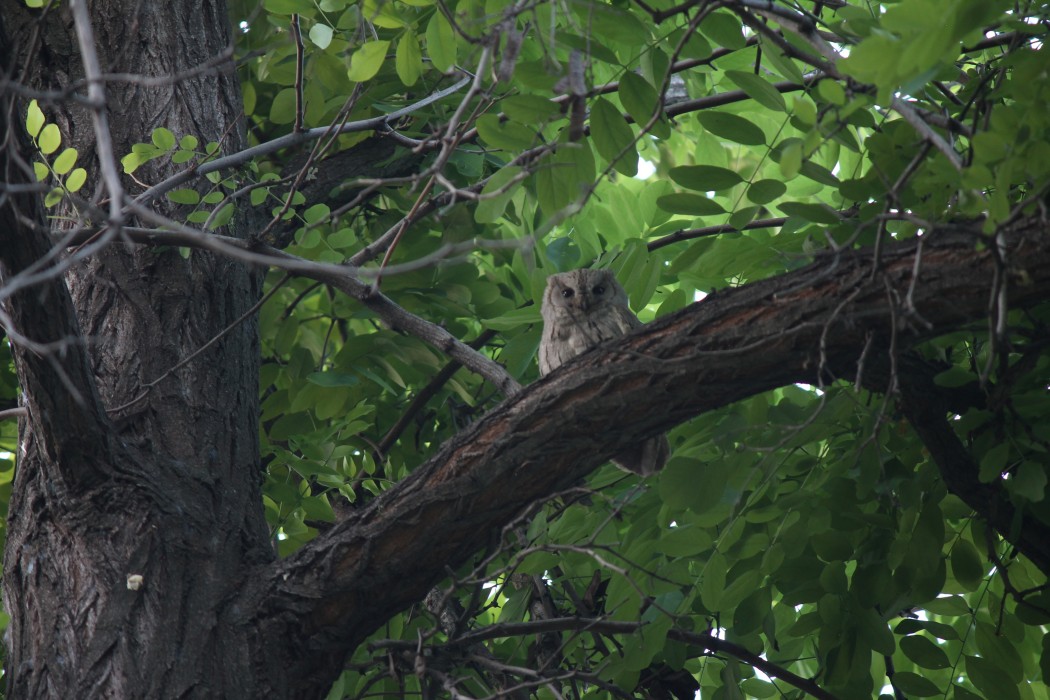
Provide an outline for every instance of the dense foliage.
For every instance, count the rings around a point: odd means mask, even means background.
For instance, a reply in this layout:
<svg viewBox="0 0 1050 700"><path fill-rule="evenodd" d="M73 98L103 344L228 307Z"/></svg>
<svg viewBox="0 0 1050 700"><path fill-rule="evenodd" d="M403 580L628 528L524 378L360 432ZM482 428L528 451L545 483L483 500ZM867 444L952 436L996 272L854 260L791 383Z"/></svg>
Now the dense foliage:
<svg viewBox="0 0 1050 700"><path fill-rule="evenodd" d="M160 125L129 153L115 154L130 178L149 162L202 167L175 181L141 181L129 194L166 197L185 230L167 242L192 257L246 205L265 213L254 255L273 255L260 310L264 506L278 552L285 557L408 475L513 388L448 362L444 344L370 307L365 284L355 297L327 283L332 263L360 265L359 280L497 362L522 386L536 380L540 296L548 273L590 265L613 268L643 321L664 317L714 292L774 277L810 263L957 228L981 232L974 249L992 247L1017 222L1044 216L1050 179L1050 66L1044 45L1050 14L1044 3L974 0L767 2L424 0L266 0L230 3L247 130L258 150L214 168L220 144ZM573 489L522 510L475 560L454 569L427 601L393 618L350 658L330 698L488 696L709 698L852 697L1046 698L1050 663L1050 573L1013 548L1017 529L1050 527L1045 490L1050 469L1048 305L1008 309L1004 282L989 291L988 317L903 353L890 338L873 338L850 375L815 366L811 382L763 392L678 425L669 435L674 456L661 474L642 481L606 464ZM940 396L938 416L979 468L979 481L1002 489L1017 516L1006 532L948 488L902 399L920 378L923 392ZM74 206L88 165L67 151L43 99L29 105L25 120L51 206ZM906 288L891 289L901 331L928 325ZM0 422L6 481L14 470L15 422ZM0 387L9 399L17 390L5 346ZM227 255L253 254L230 242Z"/></svg>

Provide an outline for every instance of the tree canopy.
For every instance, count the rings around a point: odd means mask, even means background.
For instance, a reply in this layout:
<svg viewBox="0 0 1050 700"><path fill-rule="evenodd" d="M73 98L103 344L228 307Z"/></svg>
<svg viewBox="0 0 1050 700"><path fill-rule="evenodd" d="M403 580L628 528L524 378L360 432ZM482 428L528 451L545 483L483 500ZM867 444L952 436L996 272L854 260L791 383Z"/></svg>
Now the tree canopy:
<svg viewBox="0 0 1050 700"><path fill-rule="evenodd" d="M7 511L4 583L10 697L136 695L156 697L759 698L1047 698L1050 672L1050 500L1050 240L1046 224L1050 190L1050 10L1045 3L996 0L538 0L229 0L229 5L20 0L0 9L4 146L0 222L0 496ZM541 299L547 274L585 266L612 268L646 327L537 379ZM664 472L640 480L607 462L618 449L666 430L673 454Z"/></svg>

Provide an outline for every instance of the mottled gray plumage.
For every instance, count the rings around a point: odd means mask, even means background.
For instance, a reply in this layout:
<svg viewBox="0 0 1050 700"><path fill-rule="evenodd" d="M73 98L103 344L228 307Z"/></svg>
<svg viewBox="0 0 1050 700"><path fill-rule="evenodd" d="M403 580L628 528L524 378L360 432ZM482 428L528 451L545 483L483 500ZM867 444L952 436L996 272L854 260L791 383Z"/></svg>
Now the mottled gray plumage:
<svg viewBox="0 0 1050 700"><path fill-rule="evenodd" d="M541 375L546 375L570 359L590 348L628 333L642 325L630 309L625 291L609 270L580 269L553 275L548 278L541 309L544 325L542 340L539 349L539 366ZM669 445L664 435L645 441L636 447L616 456L613 461L619 467L642 476L653 474L665 465L669 452Z"/></svg>

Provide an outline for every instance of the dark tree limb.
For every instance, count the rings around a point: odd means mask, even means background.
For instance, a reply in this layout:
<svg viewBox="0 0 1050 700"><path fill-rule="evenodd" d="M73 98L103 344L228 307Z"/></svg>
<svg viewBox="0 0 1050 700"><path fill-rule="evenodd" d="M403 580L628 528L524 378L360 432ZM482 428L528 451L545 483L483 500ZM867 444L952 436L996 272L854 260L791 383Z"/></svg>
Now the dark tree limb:
<svg viewBox="0 0 1050 700"><path fill-rule="evenodd" d="M240 608L251 613L262 637L294 638L290 630L305 630L311 642L282 656L299 698L320 696L331 680L328 670L392 615L420 598L447 573L489 542L494 531L512 519L524 505L570 485L627 445L667 430L689 418L767 390L797 382L819 383L833 377L836 369L855 365L871 334L889 335L891 319L897 319L896 340L899 350L984 317L997 262L987 248L977 250L978 234L960 229L925 235L919 279L913 282L917 240L887 246L873 275L873 251L850 251L821 260L801 270L717 294L647 326L617 342L585 354L510 398L448 443L412 475L277 566L268 584L249 589ZM1016 261L1011 280L1026 280L1010 288L1011 307L1034 304L1050 296L1050 243L1043 224L1006 234L1009 260ZM887 287L910 292L911 309L895 307L906 294L886 295ZM629 407L634 423L623 422Z"/></svg>
<svg viewBox="0 0 1050 700"><path fill-rule="evenodd" d="M97 481L109 454L110 429L90 367L90 363L68 291L60 274L46 275L47 268L57 264L57 258L42 266L51 250L48 223L39 193L35 191L36 180L23 154L30 152L24 130L17 122L19 113L12 99L0 102L0 133L5 134L0 154L0 286L4 287L0 325L6 325L21 386L35 389L24 394L28 414L28 429L49 452L70 484L86 485ZM39 271L44 281L20 289L22 278Z"/></svg>
<svg viewBox="0 0 1050 700"><path fill-rule="evenodd" d="M1028 558L1043 572L1050 572L1050 538L1044 526L1018 526L1018 512L998 479L990 483L980 482L978 465L953 428L948 418L949 409L938 387L933 384L931 374L909 373L898 373L898 383L901 394L900 409L932 457L948 490L972 508L1005 540L1009 542Z"/></svg>

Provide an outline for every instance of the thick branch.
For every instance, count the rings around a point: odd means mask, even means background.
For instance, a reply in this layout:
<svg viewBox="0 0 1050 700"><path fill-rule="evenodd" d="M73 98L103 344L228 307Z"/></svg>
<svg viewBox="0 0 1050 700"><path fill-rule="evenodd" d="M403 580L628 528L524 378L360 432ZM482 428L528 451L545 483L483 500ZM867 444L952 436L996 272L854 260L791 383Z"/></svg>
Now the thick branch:
<svg viewBox="0 0 1050 700"><path fill-rule="evenodd" d="M1044 528L1018 527L1017 512L999 480L985 484L979 480L979 467L952 427L947 417L948 408L939 388L934 385L930 374L898 372L898 380L902 397L900 408L932 457L948 490L980 514L988 524L1044 572L1050 571L1050 539L1046 538Z"/></svg>
<svg viewBox="0 0 1050 700"><path fill-rule="evenodd" d="M84 485L97 479L99 469L109 458L106 442L109 435L108 423L99 400L83 340L66 286L60 274L54 274L33 287L14 292L0 307L0 325L6 326L16 360L20 386L33 388L24 393L30 431L59 467L70 484ZM4 101L0 106L0 132L6 135L0 152L0 285L6 284L20 274L38 268L51 250L47 221L32 172L20 154L29 152L23 129L12 124L19 113L12 101Z"/></svg>
<svg viewBox="0 0 1050 700"><path fill-rule="evenodd" d="M588 352L512 397L448 443L414 474L279 565L268 590L255 592L245 609L255 610L264 635L284 636L290 629L305 630L312 641L308 647L292 651L299 660L289 679L304 697L321 695L329 679L323 669L338 668L340 659L393 614L420 598L453 568L480 549L527 504L570 485L627 445L664 431L692 417L773 388L796 382L822 383L833 377L833 368L850 366L860 356L869 333L887 333L892 318L898 318L897 341L901 348L984 317L996 262L987 248L977 251L975 234L938 232L924 236L920 276L911 292L912 314L892 306L912 286L917 240L884 249L876 275L872 251L850 251L823 259L801 270L714 295L603 348ZM1024 261L1025 269L1014 272L1027 283L1011 288L1012 305L1033 304L1050 294L1050 242L1042 226L1006 236L1011 260ZM385 590L382 602L373 595L375 590Z"/></svg>

